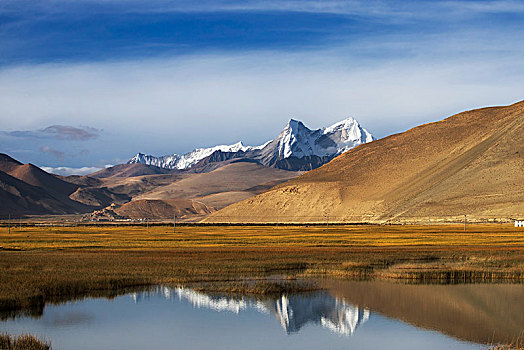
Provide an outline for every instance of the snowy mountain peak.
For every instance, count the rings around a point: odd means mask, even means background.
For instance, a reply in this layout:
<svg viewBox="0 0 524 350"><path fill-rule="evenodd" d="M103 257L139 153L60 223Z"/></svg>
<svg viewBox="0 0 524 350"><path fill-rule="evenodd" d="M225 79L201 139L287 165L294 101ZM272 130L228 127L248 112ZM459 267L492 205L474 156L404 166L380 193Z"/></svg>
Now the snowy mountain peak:
<svg viewBox="0 0 524 350"><path fill-rule="evenodd" d="M289 158L293 156L299 158L311 156L318 156L322 157L329 156L335 156L357 146L362 143L370 142L374 139L371 134L360 126L360 125L353 117L349 117L328 127L320 129L312 130L305 126L302 122L292 119L288 123L286 127L277 138L278 142L277 150L280 157Z"/></svg>
<svg viewBox="0 0 524 350"><path fill-rule="evenodd" d="M277 318L286 333L296 333L308 324L317 325L327 329L334 333L347 336L353 335L357 328L368 321L370 317L369 309L350 304L344 300L323 292L303 295L282 295L276 298L250 298L243 296L234 298L226 295L202 293L189 288L181 287L172 289L167 287L159 287L154 291L131 294L131 298L138 303L151 297L160 296L168 300L174 300L183 301L198 309L204 308L218 312L228 312L236 314L250 310L257 311L263 314L272 314Z"/></svg>
<svg viewBox="0 0 524 350"><path fill-rule="evenodd" d="M226 152L238 152L240 151L245 152L251 150L253 147L245 146L240 141L231 145L220 145L208 148L198 148L192 151L182 155L176 154L158 157L142 154L144 153L139 153L134 157L128 161L128 164L141 163L169 169L187 169L217 151Z"/></svg>
<svg viewBox="0 0 524 350"><path fill-rule="evenodd" d="M292 129L297 130L298 128L305 127L305 126L301 121L291 118L288 122L286 128L288 128Z"/></svg>
<svg viewBox="0 0 524 350"><path fill-rule="evenodd" d="M288 158L292 156L299 158L315 154L314 136L313 138L312 135L313 131L308 128L300 121L291 118L287 125L277 138L278 144L278 155L284 158Z"/></svg>
<svg viewBox="0 0 524 350"><path fill-rule="evenodd" d="M335 123L329 127L323 128L325 134L326 133L333 132L337 130L345 129L349 129L359 125L358 121L351 117L349 117L345 119Z"/></svg>
<svg viewBox="0 0 524 350"><path fill-rule="evenodd" d="M315 323L336 333L351 336L360 325L368 321L369 317L369 310L349 304L342 300L325 293L319 293L315 295L311 295L306 298L302 297L290 296L282 295L279 299L275 301L273 307L274 313L287 333L292 333L297 332L307 323Z"/></svg>
<svg viewBox="0 0 524 350"><path fill-rule="evenodd" d="M326 135L332 135L333 138L337 140L337 147L339 150L339 154L348 151L348 150L357 146L362 143L370 142L374 140L372 135L367 130L363 129L356 119L349 117L323 129L323 133Z"/></svg>

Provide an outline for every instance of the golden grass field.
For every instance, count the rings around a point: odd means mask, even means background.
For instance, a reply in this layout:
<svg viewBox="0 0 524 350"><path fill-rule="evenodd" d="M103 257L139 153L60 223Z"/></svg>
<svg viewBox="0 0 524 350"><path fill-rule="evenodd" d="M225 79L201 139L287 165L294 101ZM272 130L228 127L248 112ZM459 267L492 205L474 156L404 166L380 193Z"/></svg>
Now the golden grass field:
<svg viewBox="0 0 524 350"><path fill-rule="evenodd" d="M377 226L373 225L351 226L335 226L326 231L325 227L285 226L244 226L178 227L175 234L169 226L142 227L138 226L92 227L32 227L12 228L9 235L6 227L0 228L0 309L5 317L21 310L39 314L45 302L60 301L87 295L114 295L135 287L159 284L190 284L201 289L262 293L282 290L282 285L273 288L262 283L259 289L253 281L270 276L298 277L307 276L327 276L351 279L390 279L413 283L424 282L490 282L497 281L524 282L524 230L506 225L469 225L465 233L462 226ZM298 288L292 283L284 288Z"/></svg>
<svg viewBox="0 0 524 350"><path fill-rule="evenodd" d="M516 228L509 224L491 224L489 225L468 225L465 232L463 225L437 225L431 226L397 225L381 226L373 225L331 226L328 230L323 226L178 226L174 234L172 226L113 226L49 227L12 227L10 235L4 227L0 234L0 250L18 250L27 251L31 250L80 249L146 249L244 247L270 248L279 247L335 247L339 248L362 247L478 247L501 248L524 248L524 229Z"/></svg>

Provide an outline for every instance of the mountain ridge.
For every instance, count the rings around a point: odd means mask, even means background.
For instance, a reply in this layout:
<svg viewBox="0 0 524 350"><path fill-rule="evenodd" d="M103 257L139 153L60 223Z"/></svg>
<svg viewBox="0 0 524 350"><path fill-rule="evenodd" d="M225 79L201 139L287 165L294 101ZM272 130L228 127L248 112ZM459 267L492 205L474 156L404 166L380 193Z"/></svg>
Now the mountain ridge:
<svg viewBox="0 0 524 350"><path fill-rule="evenodd" d="M312 130L305 126L301 121L290 119L286 126L276 138L258 146L245 146L241 141L231 145L221 145L208 148L198 148L188 153L181 155L176 154L158 157L139 153L129 160L127 164L143 164L156 166L161 168L185 170L190 169L202 162L208 163L236 158L256 161L265 166L292 171L310 170L328 162L334 157L360 144L373 141L373 136L366 130L353 118L349 117L330 126Z"/></svg>

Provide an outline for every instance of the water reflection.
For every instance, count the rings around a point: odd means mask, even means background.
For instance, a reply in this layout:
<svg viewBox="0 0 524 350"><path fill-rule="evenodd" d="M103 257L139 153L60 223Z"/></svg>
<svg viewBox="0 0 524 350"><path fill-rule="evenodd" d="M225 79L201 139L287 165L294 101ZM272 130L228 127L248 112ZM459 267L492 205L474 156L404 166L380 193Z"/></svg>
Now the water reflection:
<svg viewBox="0 0 524 350"><path fill-rule="evenodd" d="M130 296L135 303L161 296L166 300L187 302L195 308L203 308L219 312L231 312L237 314L251 309L261 313L274 315L280 323L285 332L289 334L297 332L308 323L320 326L338 334L349 336L353 334L357 328L368 320L370 316L369 310L348 303L342 299L336 298L326 292L320 292L295 295L282 295L277 298L262 298L258 299L245 297L234 297L216 294L210 294L199 292L189 288L180 287L176 288L158 287L157 289L145 292L133 293Z"/></svg>
<svg viewBox="0 0 524 350"><path fill-rule="evenodd" d="M277 349L289 350L347 349L439 350L443 349L464 350L479 350L480 344L464 342L440 333L439 327L433 327L438 332L414 327L411 318L403 322L393 316L392 310L384 307L381 314L376 310L386 304L404 306L401 299L395 299L395 286L384 286L384 299L379 298L378 287L368 284L353 283L332 288L322 292L257 298L245 296L234 297L200 292L186 288L171 288L161 287L110 298L87 298L60 304L47 304L39 317L24 316L0 321L0 330L11 334L30 333L49 339L55 349L109 349L113 350L148 349L175 349L222 350L249 349L254 350ZM441 325L433 321L434 315L429 308L412 311L426 315L435 326ZM408 308L418 307L416 295L408 293L408 299L414 300ZM444 304L436 304L438 310Z"/></svg>
<svg viewBox="0 0 524 350"><path fill-rule="evenodd" d="M319 284L330 291L333 295L348 302L369 308L373 312L406 322L417 327L435 330L463 340L486 344L491 343L506 343L522 337L524 333L524 284L473 284L451 285L411 285L378 281L356 282L348 281L320 280Z"/></svg>

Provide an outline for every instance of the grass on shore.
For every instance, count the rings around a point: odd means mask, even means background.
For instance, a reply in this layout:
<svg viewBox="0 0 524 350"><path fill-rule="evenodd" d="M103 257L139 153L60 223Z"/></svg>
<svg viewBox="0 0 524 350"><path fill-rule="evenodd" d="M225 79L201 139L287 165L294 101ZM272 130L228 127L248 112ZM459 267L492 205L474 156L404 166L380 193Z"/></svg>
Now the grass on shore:
<svg viewBox="0 0 524 350"><path fill-rule="evenodd" d="M524 350L524 341L523 341L519 339L508 344L503 344L491 345L488 350Z"/></svg>
<svg viewBox="0 0 524 350"><path fill-rule="evenodd" d="M38 338L33 335L28 334L16 335L15 336L4 333L0 333L0 349L5 350L47 350L51 349L51 344L44 340Z"/></svg>
<svg viewBox="0 0 524 350"><path fill-rule="evenodd" d="M460 226L357 226L337 227L327 231L318 227L182 227L174 234L169 227L102 227L23 228L8 235L6 230L0 234L0 305L3 318L21 310L38 315L46 302L58 302L89 295L116 296L129 290L157 284L185 284L204 286L208 291L268 293L272 290L297 289L301 286L267 284L263 280L245 285L244 280L275 276L292 277L325 276L352 279L389 279L415 283L438 282L442 283L524 281L524 231L505 225L471 225L465 234Z"/></svg>

